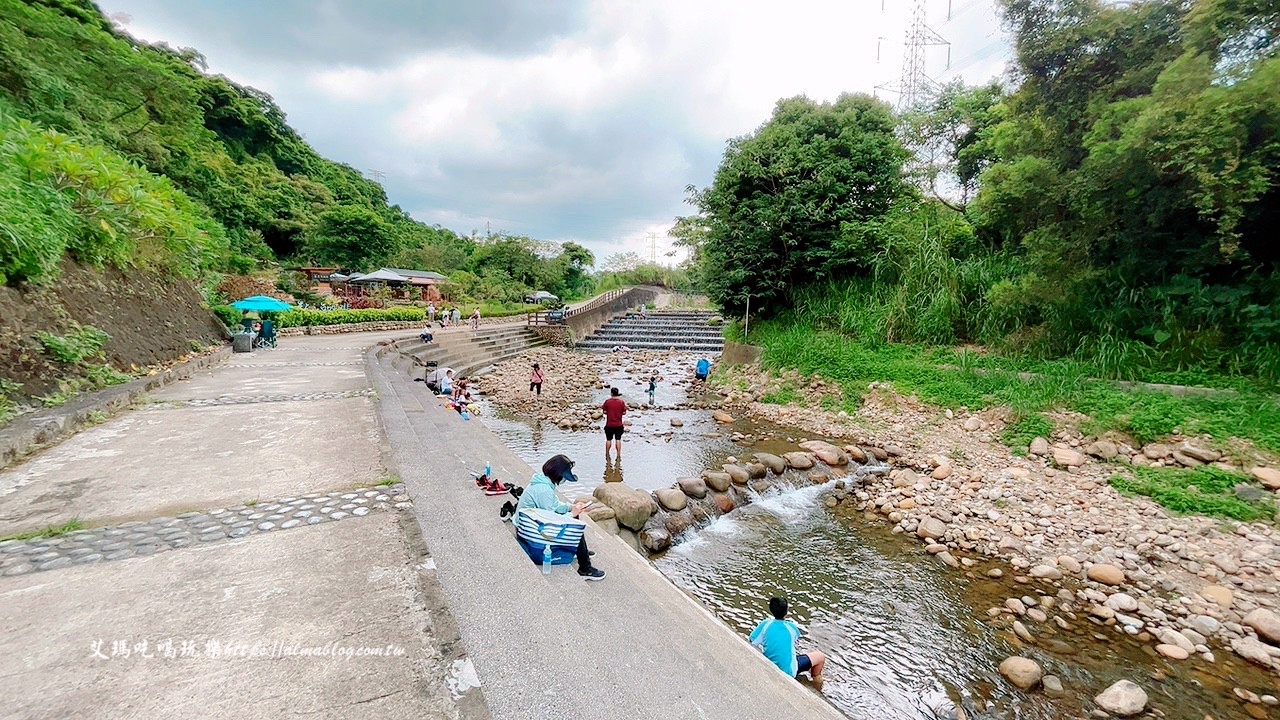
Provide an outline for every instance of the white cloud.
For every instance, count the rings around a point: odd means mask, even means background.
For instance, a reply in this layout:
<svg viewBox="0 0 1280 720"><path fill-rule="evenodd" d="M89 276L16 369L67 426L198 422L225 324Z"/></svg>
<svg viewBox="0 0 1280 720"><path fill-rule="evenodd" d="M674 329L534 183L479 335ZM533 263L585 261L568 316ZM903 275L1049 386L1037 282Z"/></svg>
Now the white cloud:
<svg viewBox="0 0 1280 720"><path fill-rule="evenodd" d="M685 213L684 186L709 183L726 140L763 124L778 99L799 94L830 101L843 92L867 92L898 80L908 2L901 0L794 0L789 3L731 0L599 0L542 40L525 42L519 52L504 53L479 43L399 45L395 56L364 63L320 55L251 59L227 49L227 32L191 25L177 28L172 17L197 0L170 0L153 24L146 10L151 0L105 0L109 10L127 10L137 19L131 29L142 36L200 48L214 68L273 93L293 122L323 153L361 169L375 167L385 172L391 199L417 211L418 217L466 232L486 226L543 238L576 239L602 256L628 250L649 257L648 232L664 234L674 216ZM981 82L1000 72L1008 52L994 12L995 0L953 0L952 19L947 22L945 0L932 1L926 20L952 43L950 69L945 47L929 49L927 72L941 81L961 74L969 82ZM344 32L333 20L338 0L329 0L322 17L310 20L329 36ZM352 38L363 38L369 32L351 27Z"/></svg>

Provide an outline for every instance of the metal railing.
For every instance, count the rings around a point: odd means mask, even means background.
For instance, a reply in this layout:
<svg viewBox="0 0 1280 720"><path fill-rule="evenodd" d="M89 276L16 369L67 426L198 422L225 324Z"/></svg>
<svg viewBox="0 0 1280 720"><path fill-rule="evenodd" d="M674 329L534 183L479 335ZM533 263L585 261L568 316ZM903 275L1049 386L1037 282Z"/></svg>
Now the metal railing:
<svg viewBox="0 0 1280 720"><path fill-rule="evenodd" d="M531 326L548 325L563 325L567 320L575 315L592 311L616 300L634 288L628 287L609 291L597 297L580 307L568 309L532 312L527 314L527 325Z"/></svg>

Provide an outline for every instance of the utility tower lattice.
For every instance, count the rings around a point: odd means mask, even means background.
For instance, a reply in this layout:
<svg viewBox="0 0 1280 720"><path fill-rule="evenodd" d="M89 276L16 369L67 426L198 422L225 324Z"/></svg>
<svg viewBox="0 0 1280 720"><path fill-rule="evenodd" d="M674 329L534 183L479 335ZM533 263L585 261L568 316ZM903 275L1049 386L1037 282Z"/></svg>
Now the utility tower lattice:
<svg viewBox="0 0 1280 720"><path fill-rule="evenodd" d="M898 109L906 109L918 106L929 100L941 85L927 74L926 48L932 46L947 46L947 67L950 68L950 43L925 23L925 0L913 0L906 33L900 80L896 85L880 85L875 88L898 93Z"/></svg>

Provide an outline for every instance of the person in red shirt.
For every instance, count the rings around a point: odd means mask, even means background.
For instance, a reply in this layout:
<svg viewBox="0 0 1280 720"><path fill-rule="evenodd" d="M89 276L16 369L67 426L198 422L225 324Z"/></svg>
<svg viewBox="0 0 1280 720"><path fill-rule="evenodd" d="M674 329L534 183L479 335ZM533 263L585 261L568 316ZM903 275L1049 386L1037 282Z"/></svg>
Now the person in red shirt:
<svg viewBox="0 0 1280 720"><path fill-rule="evenodd" d="M624 429L622 418L627 409L625 403L620 397L620 390L616 387L611 387L611 397L605 400L601 408L605 415L605 423L604 430L606 439L605 446L606 457L609 451L610 441L614 443L617 457L620 458L621 452L621 440Z"/></svg>

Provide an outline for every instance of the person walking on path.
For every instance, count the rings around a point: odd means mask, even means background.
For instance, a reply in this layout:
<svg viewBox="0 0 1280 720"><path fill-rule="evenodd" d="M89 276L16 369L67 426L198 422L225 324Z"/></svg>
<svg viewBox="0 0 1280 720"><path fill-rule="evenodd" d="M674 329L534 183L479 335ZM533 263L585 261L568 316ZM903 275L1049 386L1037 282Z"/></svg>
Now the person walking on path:
<svg viewBox="0 0 1280 720"><path fill-rule="evenodd" d="M606 417L604 431L606 440L605 445L605 453L607 458L611 440L614 444L616 456L620 459L621 451L621 441L624 430L623 417L627 410L625 402L620 398L620 390L616 387L611 387L610 397L604 401L601 408Z"/></svg>
<svg viewBox="0 0 1280 720"><path fill-rule="evenodd" d="M545 379L545 374L538 363L534 363L532 367L532 372L530 378L530 391L535 392L540 398L542 385Z"/></svg>
<svg viewBox="0 0 1280 720"><path fill-rule="evenodd" d="M806 654L796 654L795 645L800 636L800 628L793 622L785 620L789 607L785 599L775 596L769 600L769 610L773 617L760 622L750 635L749 640L751 644L762 650L765 656L785 673L794 678L800 673L808 672L816 688L821 690L823 682L822 673L825 667L826 655L816 650Z"/></svg>
<svg viewBox="0 0 1280 720"><path fill-rule="evenodd" d="M437 310L434 304L434 302L430 302L427 307L428 326L434 323Z"/></svg>
<svg viewBox="0 0 1280 720"><path fill-rule="evenodd" d="M560 453L546 461L542 467L542 472L533 476L529 484L524 490L516 507L516 511L538 509L578 518L590 503L581 500L571 505L561 502L555 493L555 486L563 482L578 482L572 471L574 462L564 455ZM590 552L583 536L579 541L577 550L578 574L588 581L598 581L604 579L605 573L592 565Z"/></svg>
<svg viewBox="0 0 1280 720"><path fill-rule="evenodd" d="M452 311L452 324L455 326L459 326L461 323L461 311L459 307L455 306Z"/></svg>
<svg viewBox="0 0 1280 720"><path fill-rule="evenodd" d="M480 324L481 314L478 306L473 312L470 318L471 322L471 326L473 330L478 330Z"/></svg>

